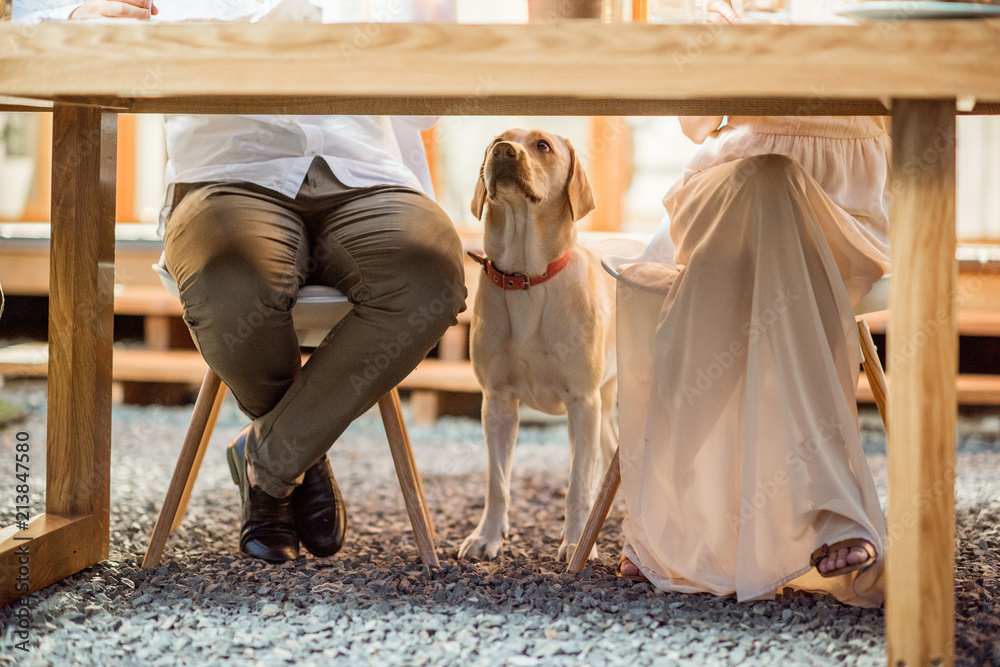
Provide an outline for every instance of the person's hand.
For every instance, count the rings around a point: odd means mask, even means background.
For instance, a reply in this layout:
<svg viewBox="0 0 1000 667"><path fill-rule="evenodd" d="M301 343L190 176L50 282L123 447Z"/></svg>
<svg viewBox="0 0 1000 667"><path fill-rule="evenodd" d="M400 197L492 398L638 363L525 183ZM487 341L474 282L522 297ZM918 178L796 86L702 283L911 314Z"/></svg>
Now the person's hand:
<svg viewBox="0 0 1000 667"><path fill-rule="evenodd" d="M159 12L151 0L87 0L69 15L71 19L108 18L125 18L146 19Z"/></svg>
<svg viewBox="0 0 1000 667"><path fill-rule="evenodd" d="M709 0L706 5L706 23L740 23L740 17L733 8L730 0Z"/></svg>

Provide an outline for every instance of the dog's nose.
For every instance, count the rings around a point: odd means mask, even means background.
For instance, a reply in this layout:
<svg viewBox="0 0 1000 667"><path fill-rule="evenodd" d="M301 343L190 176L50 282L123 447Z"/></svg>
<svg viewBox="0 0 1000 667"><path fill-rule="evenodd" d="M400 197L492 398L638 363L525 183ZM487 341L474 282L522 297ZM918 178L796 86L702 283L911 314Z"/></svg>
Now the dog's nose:
<svg viewBox="0 0 1000 667"><path fill-rule="evenodd" d="M514 145L509 142L499 142L493 146L492 153L493 157L499 160L513 160L517 158L517 151Z"/></svg>

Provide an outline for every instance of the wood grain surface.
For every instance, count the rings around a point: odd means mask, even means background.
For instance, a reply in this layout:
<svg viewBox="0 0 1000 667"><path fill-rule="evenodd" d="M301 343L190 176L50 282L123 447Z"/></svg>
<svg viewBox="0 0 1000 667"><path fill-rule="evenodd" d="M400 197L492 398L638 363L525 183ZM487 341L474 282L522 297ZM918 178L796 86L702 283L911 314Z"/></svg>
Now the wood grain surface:
<svg viewBox="0 0 1000 667"><path fill-rule="evenodd" d="M103 541L106 556L108 539L113 319L115 173L116 169L116 114L91 108L57 106L54 115L54 158L52 174L53 195L49 299L49 366L46 512L67 515L95 515L99 529L91 539Z"/></svg>
<svg viewBox="0 0 1000 667"><path fill-rule="evenodd" d="M419 99L458 100L455 113L494 113L488 105L480 112L474 103L507 98L517 100L522 113L552 113L553 98L588 100L658 100L748 98L799 98L803 115L832 98L873 101L887 96L917 98L973 96L983 100L1000 101L1000 20L969 21L901 21L853 26L691 25L606 24L584 21L545 25L365 24L124 24L54 23L32 26L13 24L0 25L0 95L30 97L103 96L109 99L163 99L173 99L171 110L181 110L177 98L216 99L223 113L229 96L359 97L394 105L406 97L422 112Z"/></svg>
<svg viewBox="0 0 1000 667"><path fill-rule="evenodd" d="M32 520L27 531L18 531L16 526L0 531L0 574L17 570L22 544L30 545L30 591L39 590L109 556L112 349L113 331L114 223L117 114L96 108L56 106L54 110L52 189L53 193L50 276L47 451L45 513ZM0 605L5 605L24 594L11 585L0 587ZM4 575L4 584L14 581ZM31 536L29 543L18 539Z"/></svg>
<svg viewBox="0 0 1000 667"><path fill-rule="evenodd" d="M22 564L28 566L31 591L39 590L59 581L107 557L107 528L96 515L78 516L64 516L48 513L37 516L31 520L26 531L19 531L15 525L0 531L0 608L6 606L23 595L16 587L16 578ZM24 562L23 550L26 544L28 551L28 563Z"/></svg>
<svg viewBox="0 0 1000 667"><path fill-rule="evenodd" d="M954 630L955 512L954 499L957 347L958 341L953 297L957 278L955 208L955 132L954 101L895 100L893 106L893 170L891 216L891 254L893 265L887 345L892 382L887 459L889 478L886 567L886 634L890 665L949 665L954 663Z"/></svg>

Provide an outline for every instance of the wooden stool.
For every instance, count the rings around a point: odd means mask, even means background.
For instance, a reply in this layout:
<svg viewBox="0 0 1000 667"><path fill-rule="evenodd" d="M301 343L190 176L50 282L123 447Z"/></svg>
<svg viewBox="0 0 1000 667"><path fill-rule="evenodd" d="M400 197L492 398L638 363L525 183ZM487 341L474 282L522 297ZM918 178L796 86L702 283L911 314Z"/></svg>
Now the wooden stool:
<svg viewBox="0 0 1000 667"><path fill-rule="evenodd" d="M888 277L884 277L877 282L870 291L854 309L863 355L862 367L869 381L876 405L887 433L889 429L888 412L888 391L885 375L874 345L869 328L862 315L886 309L888 304ZM568 567L568 572L577 576L585 568L589 554L596 543L598 534L608 515L621 481L618 450L616 449L605 476L601 487ZM605 268L615 274L605 262Z"/></svg>
<svg viewBox="0 0 1000 667"><path fill-rule="evenodd" d="M217 374L209 368L204 378L174 472L142 563L143 570L158 567L167 538L179 527L185 515L191 492L218 416L226 388ZM433 541L434 531L403 418L398 391L395 387L378 401L379 408L420 557L426 567L439 567ZM333 288L321 286L305 286L301 290L291 314L303 346L315 346L337 322L351 310L352 306L345 296ZM162 266L153 265L166 287L173 295L178 296L176 283Z"/></svg>

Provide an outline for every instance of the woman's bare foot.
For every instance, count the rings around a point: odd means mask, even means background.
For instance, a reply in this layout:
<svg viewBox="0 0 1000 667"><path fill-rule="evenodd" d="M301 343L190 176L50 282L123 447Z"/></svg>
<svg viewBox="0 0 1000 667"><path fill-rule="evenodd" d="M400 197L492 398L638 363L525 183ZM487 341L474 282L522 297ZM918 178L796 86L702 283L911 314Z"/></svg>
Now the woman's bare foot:
<svg viewBox="0 0 1000 667"><path fill-rule="evenodd" d="M860 545L840 543L834 544L830 550L817 561L814 559L815 566L822 576L835 576L857 570L867 566L874 562L875 558L874 546L866 540L848 541L849 542L860 542Z"/></svg>
<svg viewBox="0 0 1000 667"><path fill-rule="evenodd" d="M648 580L638 567L629 559L621 554L618 566L617 576L637 582L648 582Z"/></svg>

